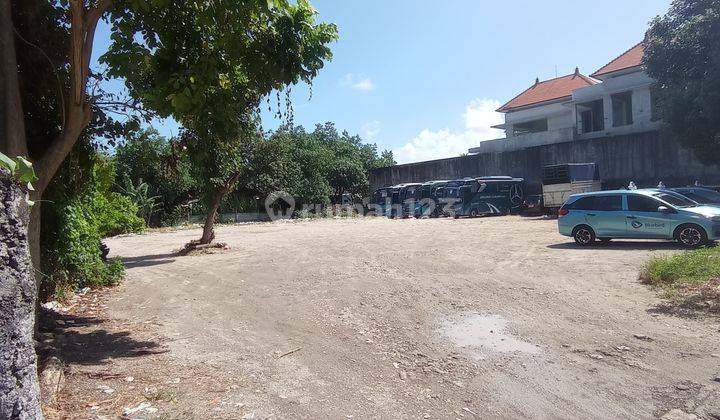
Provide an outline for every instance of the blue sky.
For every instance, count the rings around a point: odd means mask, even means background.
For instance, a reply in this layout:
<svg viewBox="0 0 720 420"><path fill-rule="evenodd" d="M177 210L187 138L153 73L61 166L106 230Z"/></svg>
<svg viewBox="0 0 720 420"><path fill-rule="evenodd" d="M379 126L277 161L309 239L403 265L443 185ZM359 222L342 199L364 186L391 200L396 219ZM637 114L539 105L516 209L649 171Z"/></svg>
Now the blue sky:
<svg viewBox="0 0 720 420"><path fill-rule="evenodd" d="M367 141L377 143L379 147L393 150L400 163L455 156L485 139L502 137L502 133L488 127L503 120L494 109L533 83L536 77L544 79L570 73L578 66L583 74L589 74L641 40L650 20L668 9L671 0L606 0L597 4L563 0L506 0L502 1L454 0L443 2L432 0L313 0L313 5L319 10L319 20L337 23L341 39L332 45L334 57L314 81L312 100L306 86L293 88L294 121L310 129L317 123L333 121L339 129L359 134ZM95 58L107 48L109 34L106 27L101 27L97 37ZM177 134L178 126L170 120L153 124L165 135ZM271 113L263 111L263 128L272 129L281 123Z"/></svg>

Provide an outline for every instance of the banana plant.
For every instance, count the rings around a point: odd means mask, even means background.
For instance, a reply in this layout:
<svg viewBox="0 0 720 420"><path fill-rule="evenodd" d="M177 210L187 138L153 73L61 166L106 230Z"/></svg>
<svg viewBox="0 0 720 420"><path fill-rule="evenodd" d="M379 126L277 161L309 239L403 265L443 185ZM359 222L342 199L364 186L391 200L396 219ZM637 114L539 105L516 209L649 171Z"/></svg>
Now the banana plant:
<svg viewBox="0 0 720 420"><path fill-rule="evenodd" d="M163 197L158 195L154 196L149 196L149 185L140 179L137 185L134 185L131 179L127 176L124 177L124 187L120 187L125 195L129 197L138 208L138 213L145 221L148 226L152 215L162 208L162 203L158 201Z"/></svg>

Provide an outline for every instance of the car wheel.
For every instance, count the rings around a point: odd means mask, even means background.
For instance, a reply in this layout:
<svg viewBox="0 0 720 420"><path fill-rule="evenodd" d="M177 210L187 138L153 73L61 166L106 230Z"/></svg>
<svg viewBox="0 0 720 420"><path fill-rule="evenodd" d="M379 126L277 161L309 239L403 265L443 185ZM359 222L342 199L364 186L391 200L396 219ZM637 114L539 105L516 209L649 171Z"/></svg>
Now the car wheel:
<svg viewBox="0 0 720 420"><path fill-rule="evenodd" d="M592 228L586 225L582 225L575 228L573 232L573 237L576 243L583 246L591 245L596 239L595 233Z"/></svg>
<svg viewBox="0 0 720 420"><path fill-rule="evenodd" d="M477 210L473 209L470 213L470 217L474 217L473 218L478 216L478 214Z"/></svg>
<svg viewBox="0 0 720 420"><path fill-rule="evenodd" d="M675 237L682 246L689 247L696 247L704 244L708 242L707 234L703 228L697 225L691 224L682 225L676 229Z"/></svg>

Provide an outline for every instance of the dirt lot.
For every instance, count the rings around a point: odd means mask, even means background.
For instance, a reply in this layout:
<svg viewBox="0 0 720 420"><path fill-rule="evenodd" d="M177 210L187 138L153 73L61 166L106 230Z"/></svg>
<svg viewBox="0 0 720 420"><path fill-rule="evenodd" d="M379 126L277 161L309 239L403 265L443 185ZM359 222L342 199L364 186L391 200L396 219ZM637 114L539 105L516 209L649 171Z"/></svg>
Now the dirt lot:
<svg viewBox="0 0 720 420"><path fill-rule="evenodd" d="M555 221L506 217L465 220L438 219L426 220L332 220L219 227L216 238L229 244L231 249L205 255L177 257L172 252L200 234L199 229L110 239L111 252L126 259L129 278L118 288L87 298L80 315L62 317L66 334L60 345L70 359L70 374L55 414L71 417L125 416L133 418L518 418L650 418L677 409L708 419L720 414L720 336L717 318L684 316L666 309L655 293L637 281L639 267L653 253L676 252L675 245L659 242L622 242L582 249L557 233Z"/></svg>

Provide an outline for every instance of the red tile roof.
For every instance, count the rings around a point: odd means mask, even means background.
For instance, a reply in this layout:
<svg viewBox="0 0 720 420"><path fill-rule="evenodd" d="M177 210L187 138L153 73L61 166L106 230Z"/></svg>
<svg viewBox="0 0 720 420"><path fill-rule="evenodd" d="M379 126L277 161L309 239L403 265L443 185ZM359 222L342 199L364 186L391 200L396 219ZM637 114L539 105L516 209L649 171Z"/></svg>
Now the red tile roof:
<svg viewBox="0 0 720 420"><path fill-rule="evenodd" d="M576 73L540 82L538 81L532 86L499 108L497 112L508 112L517 108L539 104L545 102L571 97L573 90L598 83L588 77L581 74L576 69Z"/></svg>
<svg viewBox="0 0 720 420"><path fill-rule="evenodd" d="M644 55L644 47L643 42L640 42L592 74L591 75L592 77L596 77L622 70L640 66Z"/></svg>

